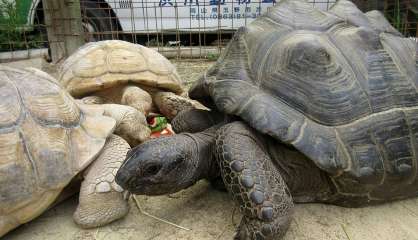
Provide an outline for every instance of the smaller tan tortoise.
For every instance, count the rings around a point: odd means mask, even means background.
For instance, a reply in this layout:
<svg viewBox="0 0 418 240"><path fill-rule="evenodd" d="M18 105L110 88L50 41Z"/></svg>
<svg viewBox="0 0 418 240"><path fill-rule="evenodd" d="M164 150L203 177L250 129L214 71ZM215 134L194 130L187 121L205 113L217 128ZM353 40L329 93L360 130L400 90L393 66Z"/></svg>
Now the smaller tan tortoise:
<svg viewBox="0 0 418 240"><path fill-rule="evenodd" d="M171 120L179 111L190 108L205 108L196 101L188 99L186 91L174 65L167 59L156 51L140 45L118 40L108 40L106 41L94 42L86 44L68 58L60 67L59 80L64 87L73 97L82 99L84 103L116 103L131 106L142 112L146 115L151 112L160 112Z"/></svg>
<svg viewBox="0 0 418 240"><path fill-rule="evenodd" d="M128 204L122 188L114 182L115 174L131 147L122 137L112 134L118 132L140 143L147 136L140 132L146 124L143 114L128 106L112 104L98 105L83 105L74 100L58 83L55 79L40 70L32 69L17 69L0 66L0 237L16 227L37 217L61 197L70 195L69 186L77 186L81 182L79 204L74 215L75 222L85 228L100 226L109 223L126 215L129 210Z"/></svg>

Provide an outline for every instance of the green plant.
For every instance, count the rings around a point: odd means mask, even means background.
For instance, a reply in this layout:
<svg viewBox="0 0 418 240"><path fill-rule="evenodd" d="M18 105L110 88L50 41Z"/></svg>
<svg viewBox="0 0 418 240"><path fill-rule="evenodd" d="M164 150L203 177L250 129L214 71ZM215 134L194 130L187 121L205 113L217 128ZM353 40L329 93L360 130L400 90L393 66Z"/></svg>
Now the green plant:
<svg viewBox="0 0 418 240"><path fill-rule="evenodd" d="M43 44L41 33L37 32L30 32L25 30L25 24L22 24L22 16L19 11L18 5L19 1L0 0L0 51L10 51L23 49L36 48L40 48Z"/></svg>
<svg viewBox="0 0 418 240"><path fill-rule="evenodd" d="M219 58L219 54L218 53L214 53L210 52L208 53L207 53L206 57L208 60L215 61Z"/></svg>
<svg viewBox="0 0 418 240"><path fill-rule="evenodd" d="M402 22L401 21L402 17L401 15L400 4L399 0L397 0L396 3L396 5L394 11L395 26L397 29L401 29Z"/></svg>
<svg viewBox="0 0 418 240"><path fill-rule="evenodd" d="M2 24L0 27L1 30L0 35L0 45L1 43L0 49L3 50L10 48L10 47L16 39L18 39L20 34L17 30L17 22L18 17L16 5L16 2L12 1L12 2L5 0L1 0L0 3L0 20Z"/></svg>
<svg viewBox="0 0 418 240"><path fill-rule="evenodd" d="M405 35L410 35L415 36L416 30L411 29L411 23L415 23L416 27L418 20L418 11L417 6L412 3L408 1L402 2L400 0L396 0L385 10L385 14L388 19L396 29Z"/></svg>

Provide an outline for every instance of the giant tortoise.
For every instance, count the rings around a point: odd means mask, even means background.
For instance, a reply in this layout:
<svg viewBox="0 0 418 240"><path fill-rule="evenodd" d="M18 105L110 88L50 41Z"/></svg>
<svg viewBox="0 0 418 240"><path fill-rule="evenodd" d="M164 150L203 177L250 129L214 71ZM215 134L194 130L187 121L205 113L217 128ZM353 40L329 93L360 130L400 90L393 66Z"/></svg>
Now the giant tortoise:
<svg viewBox="0 0 418 240"><path fill-rule="evenodd" d="M279 239L288 229L294 202L317 202L353 207L375 204L418 196L418 100L417 43L403 36L390 25L381 13L374 11L364 14L349 1L340 0L327 12L313 8L310 3L300 0L283 0L275 7L247 26L239 29L216 64L189 90L190 97L202 100L227 116L223 119L212 117L216 112L193 110L179 114L174 120L177 131L206 130L195 133L185 133L150 141L132 150L118 172L116 180L122 187L134 193L151 195L170 193L188 187L203 177L215 180L220 174L227 189L240 206L243 217L235 239Z"/></svg>
<svg viewBox="0 0 418 240"><path fill-rule="evenodd" d="M129 209L123 190L114 180L116 172L130 149L129 144L122 138L111 133L118 131L136 142L143 142L145 136L141 132L146 123L145 118L137 110L127 106L113 104L92 106L77 103L66 91L61 88L54 78L45 73L35 69L19 69L0 67L0 237L12 229L35 218L53 204L59 196L68 196L82 179L78 206L73 219L81 226L86 228L100 226L125 216ZM70 187L63 191L66 186Z"/></svg>
<svg viewBox="0 0 418 240"><path fill-rule="evenodd" d="M64 61L59 71L59 81L72 96L83 99L84 103L113 103L129 105L137 109L146 115L150 112L160 111L162 114L171 119L180 111L189 108L202 107L198 102L188 99L183 83L176 70L174 65L169 62L166 58L154 50L140 45L118 40L105 40L107 41L93 42L89 43L83 46Z"/></svg>

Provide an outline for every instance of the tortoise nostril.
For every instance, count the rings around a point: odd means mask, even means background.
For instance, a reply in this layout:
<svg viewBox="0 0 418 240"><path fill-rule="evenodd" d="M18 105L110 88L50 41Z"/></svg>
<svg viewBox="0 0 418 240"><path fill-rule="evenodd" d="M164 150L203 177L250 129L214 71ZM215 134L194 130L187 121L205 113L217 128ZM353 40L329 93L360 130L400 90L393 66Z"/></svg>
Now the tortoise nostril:
<svg viewBox="0 0 418 240"><path fill-rule="evenodd" d="M120 170L119 170L116 175L115 178L116 183L123 188L126 189L126 187L129 185L127 184L130 178L129 179L129 175Z"/></svg>

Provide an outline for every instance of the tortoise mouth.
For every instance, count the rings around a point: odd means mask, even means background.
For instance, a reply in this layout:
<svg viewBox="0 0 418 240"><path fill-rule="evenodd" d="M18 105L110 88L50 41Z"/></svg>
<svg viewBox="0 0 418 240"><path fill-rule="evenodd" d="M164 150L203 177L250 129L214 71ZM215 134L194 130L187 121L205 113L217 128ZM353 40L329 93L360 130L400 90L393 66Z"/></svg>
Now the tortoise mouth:
<svg viewBox="0 0 418 240"><path fill-rule="evenodd" d="M133 188L133 189L129 190L127 190L133 194L138 195L156 196L169 194L174 192L170 192L162 190L158 185L155 185L151 188L150 188L146 186Z"/></svg>
<svg viewBox="0 0 418 240"><path fill-rule="evenodd" d="M143 181L140 185L135 179L131 179L128 184L124 189L135 195L140 195L155 196L168 194L173 193L178 191L171 191L162 184L156 183L152 183L149 181Z"/></svg>
<svg viewBox="0 0 418 240"><path fill-rule="evenodd" d="M140 178L131 175L120 169L117 173L115 180L117 184L121 186L123 189L128 191L133 194L138 195L150 195L148 196L157 195L162 195L170 193L173 193L169 190L174 188L169 188L166 184L157 182L150 178Z"/></svg>

